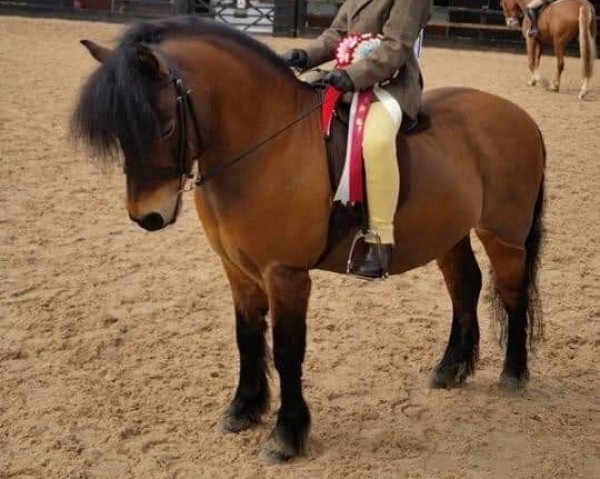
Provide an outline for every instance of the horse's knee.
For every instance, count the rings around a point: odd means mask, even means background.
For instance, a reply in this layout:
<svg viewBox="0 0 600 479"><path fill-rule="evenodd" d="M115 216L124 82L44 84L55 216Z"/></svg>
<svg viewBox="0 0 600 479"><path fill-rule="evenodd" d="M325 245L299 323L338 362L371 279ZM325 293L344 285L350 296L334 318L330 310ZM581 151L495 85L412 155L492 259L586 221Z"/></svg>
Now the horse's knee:
<svg viewBox="0 0 600 479"><path fill-rule="evenodd" d="M264 280L269 302L271 309L276 308L272 312L274 316L282 313L286 314L288 310L295 311L306 307L311 288L311 281L307 270L278 265L271 265L263 274Z"/></svg>
<svg viewBox="0 0 600 479"><path fill-rule="evenodd" d="M227 276L232 294L235 310L245 318L251 318L257 316L264 316L268 310L268 301L267 296L262 286L255 280L242 271L239 267L228 261L224 261L223 265Z"/></svg>

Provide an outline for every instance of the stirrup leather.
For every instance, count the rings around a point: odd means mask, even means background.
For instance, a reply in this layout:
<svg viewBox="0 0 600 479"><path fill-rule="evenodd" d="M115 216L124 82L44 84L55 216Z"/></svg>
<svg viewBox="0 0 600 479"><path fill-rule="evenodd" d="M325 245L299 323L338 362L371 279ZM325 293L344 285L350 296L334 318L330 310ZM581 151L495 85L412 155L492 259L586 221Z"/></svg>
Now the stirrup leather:
<svg viewBox="0 0 600 479"><path fill-rule="evenodd" d="M389 276L388 265L383 265L382 250L382 244L380 236L376 231L367 229L357 231L354 237L350 249L347 264L346 273L358 277L358 278L372 281L381 280L386 280ZM354 255L356 246L359 241L363 240L368 237L374 237L376 241L379 262L383 275L379 278L372 278L355 273Z"/></svg>
<svg viewBox="0 0 600 479"><path fill-rule="evenodd" d="M527 33L528 37L534 37L539 34L538 25L539 13L539 9L527 8L526 12L530 23L530 27Z"/></svg>

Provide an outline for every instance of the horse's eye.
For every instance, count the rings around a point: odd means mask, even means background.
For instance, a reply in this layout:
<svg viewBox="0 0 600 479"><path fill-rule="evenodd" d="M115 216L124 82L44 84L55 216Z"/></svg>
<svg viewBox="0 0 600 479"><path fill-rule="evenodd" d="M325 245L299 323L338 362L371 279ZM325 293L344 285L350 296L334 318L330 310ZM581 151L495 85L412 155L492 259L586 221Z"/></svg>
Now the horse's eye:
<svg viewBox="0 0 600 479"><path fill-rule="evenodd" d="M172 120L165 125L161 127L160 135L159 139L162 141L166 140L168 138L172 135L175 130L175 122L176 121Z"/></svg>

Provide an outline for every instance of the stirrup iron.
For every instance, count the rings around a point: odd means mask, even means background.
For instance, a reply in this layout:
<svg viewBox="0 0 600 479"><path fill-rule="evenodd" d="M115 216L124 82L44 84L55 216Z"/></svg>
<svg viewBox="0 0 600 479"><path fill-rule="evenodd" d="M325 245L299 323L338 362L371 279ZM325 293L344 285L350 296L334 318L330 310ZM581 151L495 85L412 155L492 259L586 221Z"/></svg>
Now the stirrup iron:
<svg viewBox="0 0 600 479"><path fill-rule="evenodd" d="M390 276L387 267L384 267L382 255L382 245L380 235L376 231L367 229L360 229L355 235L351 245L347 262L346 274L352 275L358 278L371 281L384 280ZM379 278L371 278L364 276L355 273L353 260L356 246L359 241L363 240L368 237L374 237L376 241L379 262L383 275Z"/></svg>

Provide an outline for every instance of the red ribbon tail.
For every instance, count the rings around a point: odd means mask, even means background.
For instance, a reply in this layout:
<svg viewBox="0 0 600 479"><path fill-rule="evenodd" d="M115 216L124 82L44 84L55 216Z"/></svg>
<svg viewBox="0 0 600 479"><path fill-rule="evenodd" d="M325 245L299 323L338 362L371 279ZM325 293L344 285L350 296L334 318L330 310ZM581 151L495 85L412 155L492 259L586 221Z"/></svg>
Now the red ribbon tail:
<svg viewBox="0 0 600 479"><path fill-rule="evenodd" d="M360 92L354 121L353 135L351 143L350 172L350 201L360 203L364 202L364 162L362 150L362 146L364 137L364 129L367 116L373 97L373 91L369 89Z"/></svg>
<svg viewBox="0 0 600 479"><path fill-rule="evenodd" d="M344 93L330 86L328 86L325 91L325 92L321 109L321 130L327 139L330 135L331 124L336 107L343 94Z"/></svg>

